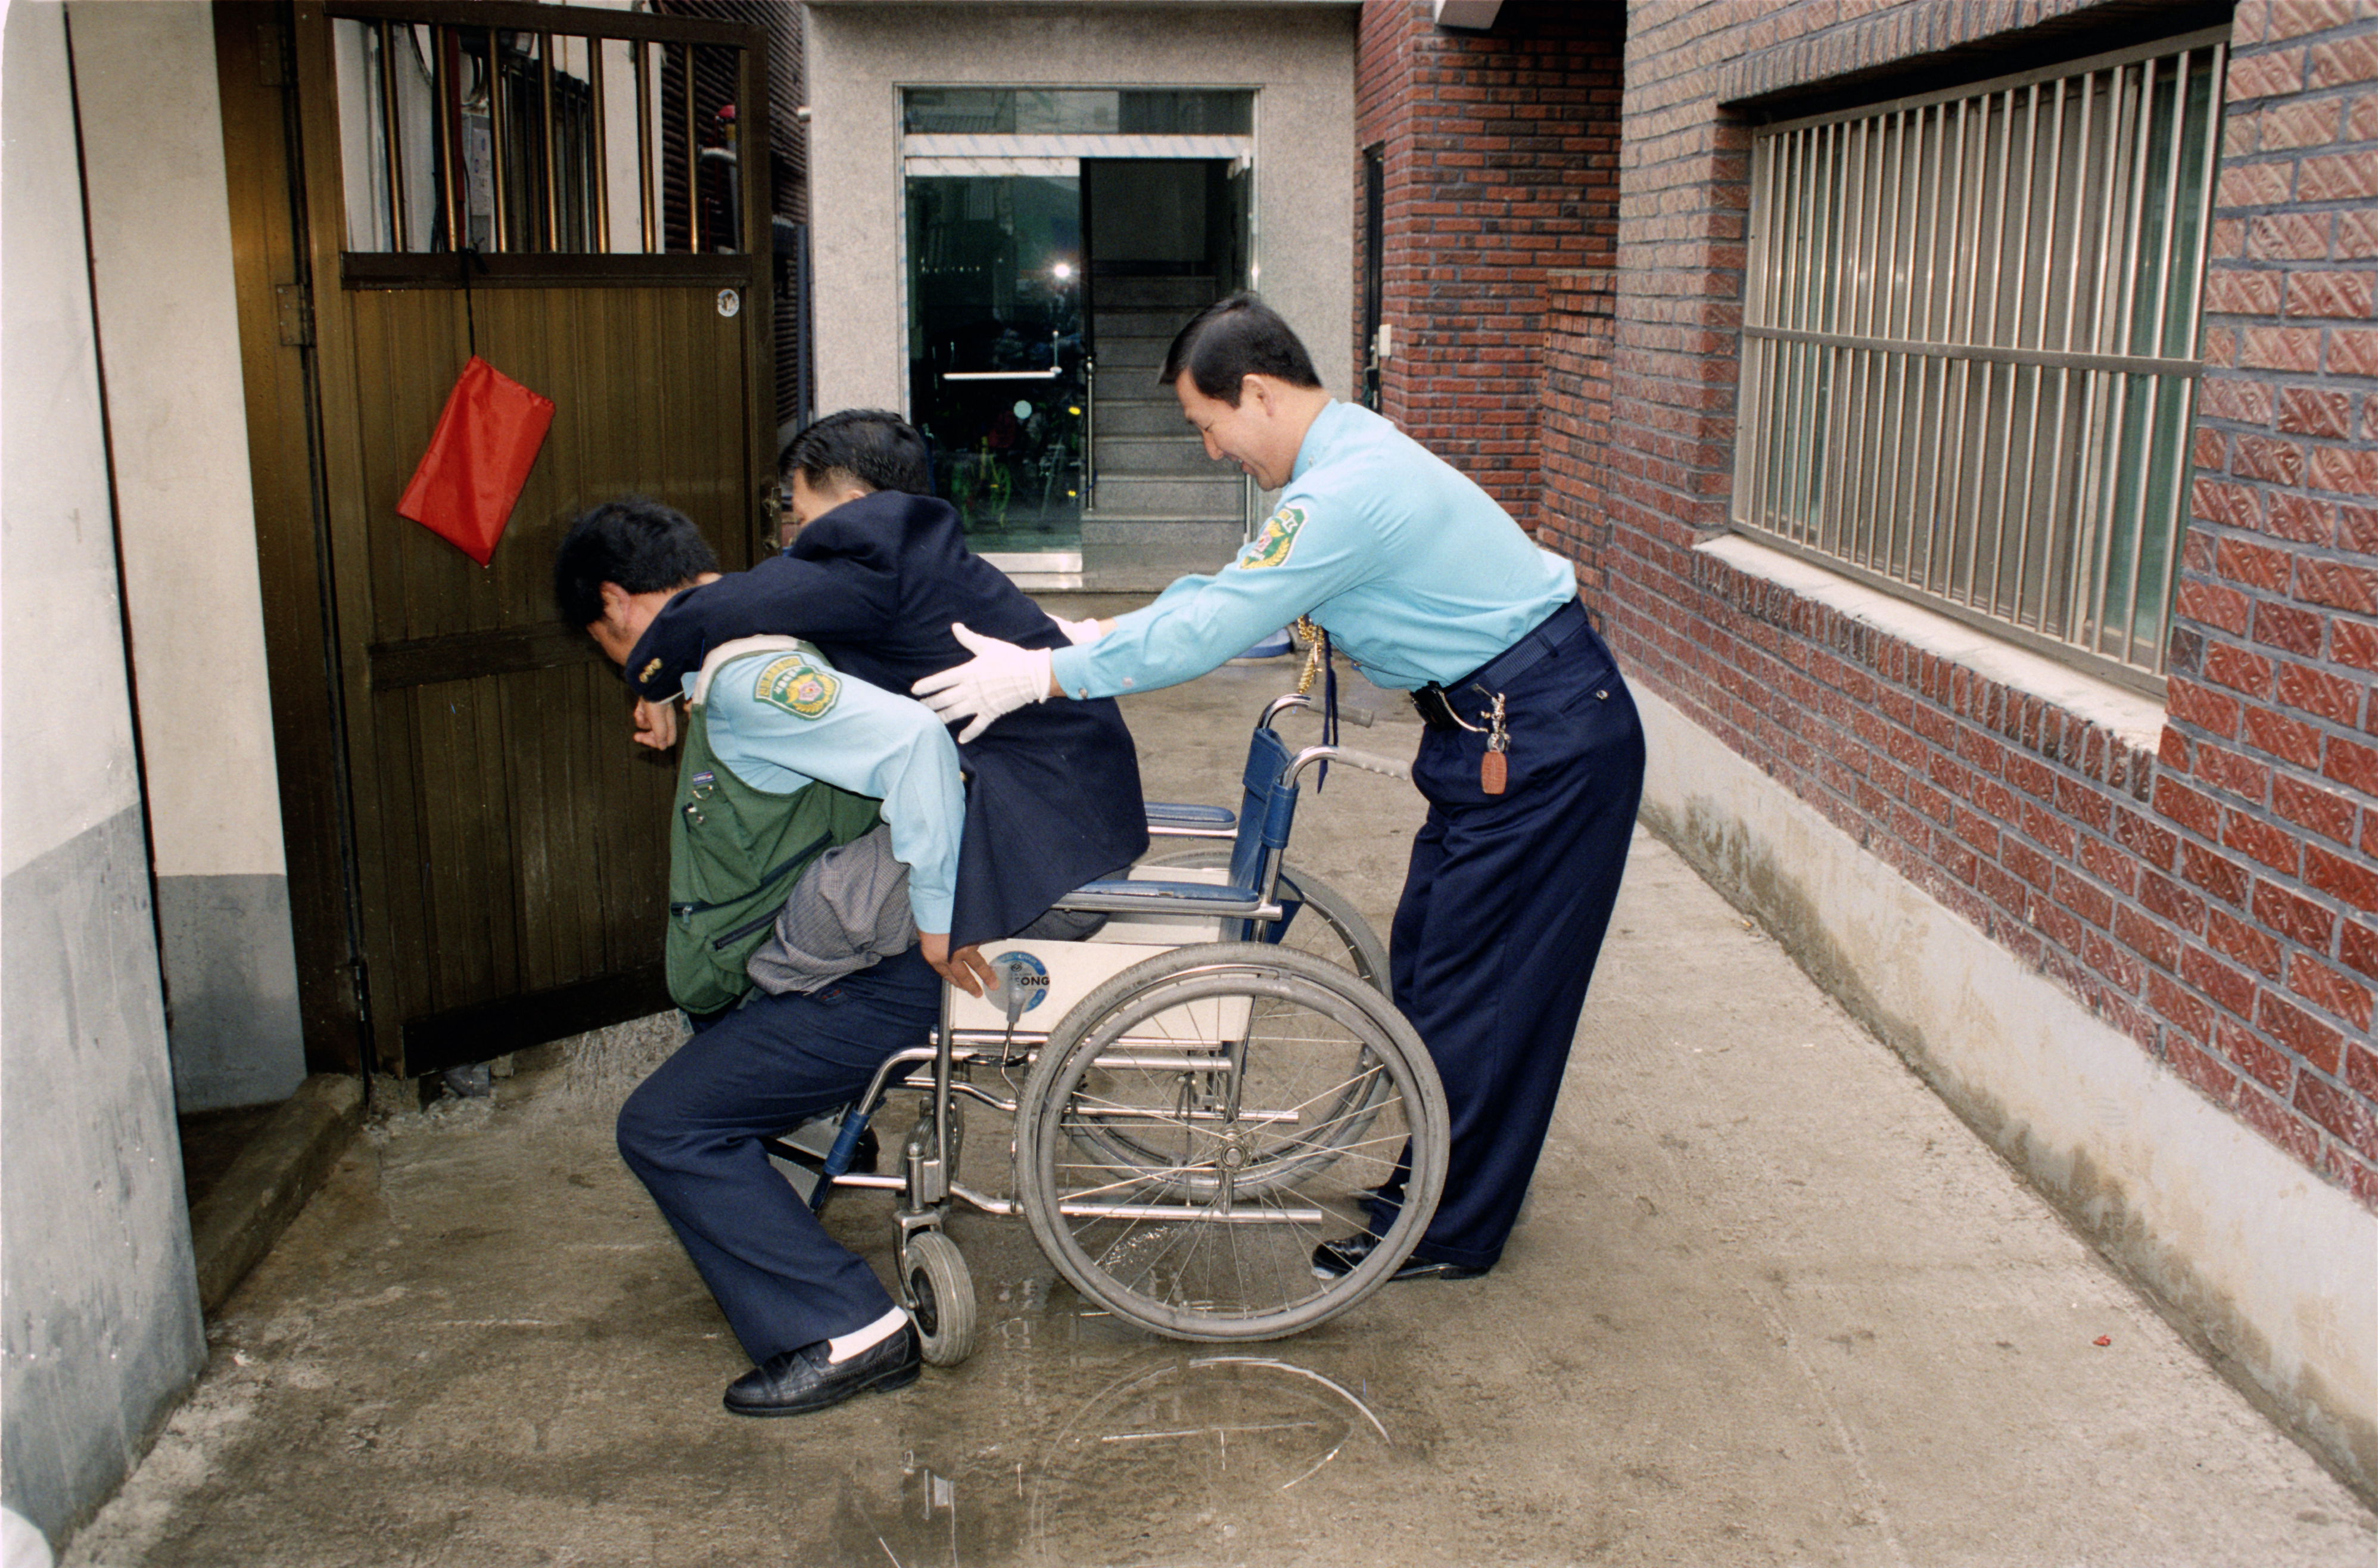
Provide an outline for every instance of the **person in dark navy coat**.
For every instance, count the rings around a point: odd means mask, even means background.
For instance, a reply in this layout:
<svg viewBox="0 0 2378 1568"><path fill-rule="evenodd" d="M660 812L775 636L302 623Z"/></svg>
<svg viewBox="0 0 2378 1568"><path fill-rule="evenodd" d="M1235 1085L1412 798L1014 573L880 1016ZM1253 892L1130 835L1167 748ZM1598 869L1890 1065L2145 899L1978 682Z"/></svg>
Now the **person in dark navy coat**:
<svg viewBox="0 0 2378 1568"><path fill-rule="evenodd" d="M1095 629L1054 621L998 570L968 551L956 511L930 495L930 456L919 434L893 413L860 409L832 414L805 428L787 446L779 465L801 526L782 554L678 597L651 625L627 658L623 670L640 697L641 741L664 747L675 740L670 699L712 649L741 636L786 633L815 643L838 669L895 693L967 657L952 623L1027 647L1058 648ZM1105 699L1039 706L1012 715L959 745L968 790L950 946L953 952L1024 931L1069 891L1130 866L1148 846L1135 748L1116 703Z"/></svg>

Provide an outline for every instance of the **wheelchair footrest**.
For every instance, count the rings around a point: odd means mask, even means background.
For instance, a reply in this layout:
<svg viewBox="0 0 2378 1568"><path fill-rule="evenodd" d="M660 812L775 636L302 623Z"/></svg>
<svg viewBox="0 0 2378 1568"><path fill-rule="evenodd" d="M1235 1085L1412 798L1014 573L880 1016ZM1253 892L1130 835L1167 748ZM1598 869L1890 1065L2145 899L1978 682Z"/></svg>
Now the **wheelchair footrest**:
<svg viewBox="0 0 2378 1568"><path fill-rule="evenodd" d="M1257 889L1190 882L1134 879L1103 880L1087 884L1057 902L1060 909L1099 910L1120 912L1192 910L1199 913L1253 915L1264 906L1261 895Z"/></svg>

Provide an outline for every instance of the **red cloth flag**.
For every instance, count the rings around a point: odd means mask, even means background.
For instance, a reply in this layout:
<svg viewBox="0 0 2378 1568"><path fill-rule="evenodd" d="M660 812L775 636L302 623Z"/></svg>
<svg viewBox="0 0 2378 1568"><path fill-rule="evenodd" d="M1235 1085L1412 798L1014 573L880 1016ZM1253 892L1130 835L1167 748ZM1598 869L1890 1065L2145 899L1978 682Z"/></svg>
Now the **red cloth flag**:
<svg viewBox="0 0 2378 1568"><path fill-rule="evenodd" d="M465 366L444 407L426 452L397 506L398 513L426 525L456 545L483 567L487 565L547 433L555 413L555 403L518 383L474 355Z"/></svg>

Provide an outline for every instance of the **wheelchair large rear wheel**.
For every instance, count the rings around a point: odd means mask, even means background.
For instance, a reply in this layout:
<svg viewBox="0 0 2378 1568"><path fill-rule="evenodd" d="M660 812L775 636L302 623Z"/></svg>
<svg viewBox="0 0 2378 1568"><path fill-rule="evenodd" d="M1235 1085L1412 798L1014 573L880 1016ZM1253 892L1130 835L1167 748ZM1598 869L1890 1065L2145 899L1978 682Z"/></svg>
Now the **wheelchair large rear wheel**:
<svg viewBox="0 0 2378 1568"><path fill-rule="evenodd" d="M1309 955L1351 971L1384 996L1390 991L1387 948L1347 897L1294 865L1283 864L1276 898L1291 911L1277 947ZM1352 1143L1367 1136L1369 1113L1389 1086L1385 1075L1366 1072L1359 1040L1347 1041L1351 1055L1342 1068L1345 1096L1317 1117L1315 1126L1327 1128L1327 1140ZM1226 846L1214 845L1171 852L1144 863L1184 868L1227 866L1231 852ZM1146 1153L1131 1143L1127 1127L1106 1132L1126 1154ZM1243 1180L1262 1180L1262 1173L1249 1173Z"/></svg>
<svg viewBox="0 0 2378 1568"><path fill-rule="evenodd" d="M1421 1237L1441 1191L1447 1131L1443 1092L1415 1031L1381 995L1334 963L1255 943L1186 947L1117 973L1058 1022L1027 1081L1017 1117L1017 1193L1037 1239L1060 1272L1088 1298L1126 1319L1172 1337L1206 1341L1261 1340L1293 1333L1357 1303L1387 1280ZM1315 1244L1374 1228L1369 1199L1408 1160L1403 1201L1371 1253L1351 1273L1323 1279L1310 1266Z"/></svg>

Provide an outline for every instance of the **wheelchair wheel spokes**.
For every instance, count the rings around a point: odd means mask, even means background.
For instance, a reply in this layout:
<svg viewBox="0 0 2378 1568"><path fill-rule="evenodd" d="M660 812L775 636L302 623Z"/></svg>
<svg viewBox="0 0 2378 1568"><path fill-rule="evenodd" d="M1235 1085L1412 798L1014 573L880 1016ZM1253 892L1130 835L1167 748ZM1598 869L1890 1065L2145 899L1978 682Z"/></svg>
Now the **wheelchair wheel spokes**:
<svg viewBox="0 0 2378 1568"><path fill-rule="evenodd" d="M1322 1320L1367 1294L1409 1249L1434 1206L1445 1139L1442 1094L1410 1028L1377 994L1333 965L1255 945L1230 944L1183 949L1119 974L1058 1026L1027 1087L1019 1118L1019 1192L1042 1247L1078 1289L1121 1315L1177 1337L1212 1340L1273 1338ZM1309 1261L1315 1244L1366 1228L1370 1191L1394 1176L1409 1143L1414 1154L1407 1202L1372 1261L1342 1279L1315 1279Z"/></svg>

